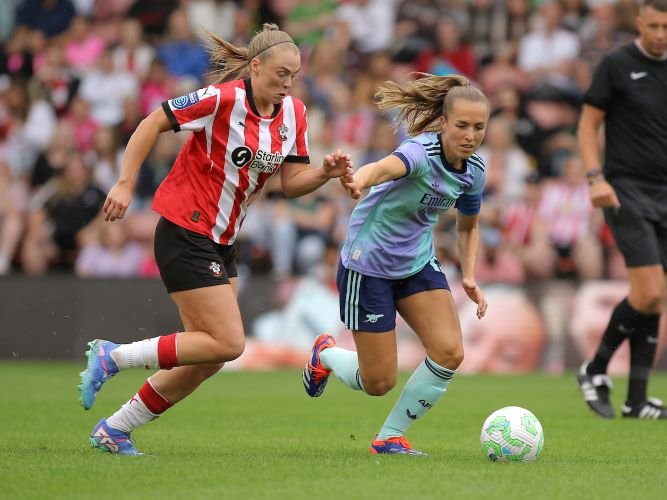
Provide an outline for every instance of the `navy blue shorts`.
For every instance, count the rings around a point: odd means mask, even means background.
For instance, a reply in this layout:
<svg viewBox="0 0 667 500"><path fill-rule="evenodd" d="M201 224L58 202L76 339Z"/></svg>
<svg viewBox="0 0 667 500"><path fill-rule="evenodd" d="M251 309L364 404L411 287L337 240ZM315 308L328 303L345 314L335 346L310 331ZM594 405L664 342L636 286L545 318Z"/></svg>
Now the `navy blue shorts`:
<svg viewBox="0 0 667 500"><path fill-rule="evenodd" d="M337 284L339 294L340 316L346 328L354 331L375 332L387 332L395 329L396 321L396 302L401 299L420 292L436 289L443 289L450 290L447 280L437 260L433 259L419 272L407 278L394 280L367 276L346 268L340 262L338 267Z"/></svg>

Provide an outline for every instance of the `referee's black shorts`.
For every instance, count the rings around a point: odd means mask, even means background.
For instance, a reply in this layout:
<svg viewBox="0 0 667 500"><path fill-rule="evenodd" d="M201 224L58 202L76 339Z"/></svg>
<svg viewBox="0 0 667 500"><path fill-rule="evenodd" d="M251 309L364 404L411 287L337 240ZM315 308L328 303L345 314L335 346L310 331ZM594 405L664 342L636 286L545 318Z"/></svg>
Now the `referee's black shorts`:
<svg viewBox="0 0 667 500"><path fill-rule="evenodd" d="M653 184L627 177L611 179L608 181L615 191L621 204L621 208L608 208L604 210L605 218L612 231L617 245L624 257L627 267L636 267L662 264L663 268L667 273L667 185Z"/></svg>
<svg viewBox="0 0 667 500"><path fill-rule="evenodd" d="M161 217L156 227L154 247L156 261L163 281L169 293L230 283L229 278L237 277L237 269L235 261L235 247L218 244L205 236L185 229Z"/></svg>

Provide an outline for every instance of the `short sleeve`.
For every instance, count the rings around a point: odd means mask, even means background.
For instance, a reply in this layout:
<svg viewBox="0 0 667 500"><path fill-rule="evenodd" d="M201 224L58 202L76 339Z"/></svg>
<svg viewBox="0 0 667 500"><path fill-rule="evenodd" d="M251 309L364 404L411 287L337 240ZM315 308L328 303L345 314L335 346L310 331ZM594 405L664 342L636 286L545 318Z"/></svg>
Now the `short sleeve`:
<svg viewBox="0 0 667 500"><path fill-rule="evenodd" d="M609 57L604 57L596 69L593 76L592 82L583 99L585 103L600 109L605 110L612 98L613 89L611 79L611 63Z"/></svg>
<svg viewBox="0 0 667 500"><path fill-rule="evenodd" d="M296 125L296 131L294 144L285 159L285 162L302 163L310 163L309 152L307 122L307 114L306 107L299 100L293 100L294 104L294 110Z"/></svg>
<svg viewBox="0 0 667 500"><path fill-rule="evenodd" d="M427 154L422 144L412 140L408 139L399 146L392 154L402 160L406 167L407 171L405 176L419 176L430 168Z"/></svg>
<svg viewBox="0 0 667 500"><path fill-rule="evenodd" d="M475 215L479 214L481 207L482 195L484 188L486 176L486 168L482 159L478 156L468 158L469 168L473 169L474 174L471 186L460 195L456 202L455 206L459 211L465 215Z"/></svg>
<svg viewBox="0 0 667 500"><path fill-rule="evenodd" d="M212 121L218 109L220 98L220 93L219 89L212 85L205 88L163 102L162 106L169 119L173 129L177 132L182 130L197 131L202 130L208 123Z"/></svg>

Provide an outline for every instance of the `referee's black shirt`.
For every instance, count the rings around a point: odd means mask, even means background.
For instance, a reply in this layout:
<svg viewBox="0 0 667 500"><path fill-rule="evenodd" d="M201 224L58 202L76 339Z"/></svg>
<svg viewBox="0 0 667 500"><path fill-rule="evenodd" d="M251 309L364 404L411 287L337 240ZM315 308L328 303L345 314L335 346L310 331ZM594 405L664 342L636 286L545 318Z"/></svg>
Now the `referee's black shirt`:
<svg viewBox="0 0 667 500"><path fill-rule="evenodd" d="M606 178L633 177L653 183L667 184L667 60L660 61L652 59L643 54L636 45L632 43L610 52L601 61L595 72L591 86L584 96L584 102L605 111L605 161L604 170Z"/></svg>

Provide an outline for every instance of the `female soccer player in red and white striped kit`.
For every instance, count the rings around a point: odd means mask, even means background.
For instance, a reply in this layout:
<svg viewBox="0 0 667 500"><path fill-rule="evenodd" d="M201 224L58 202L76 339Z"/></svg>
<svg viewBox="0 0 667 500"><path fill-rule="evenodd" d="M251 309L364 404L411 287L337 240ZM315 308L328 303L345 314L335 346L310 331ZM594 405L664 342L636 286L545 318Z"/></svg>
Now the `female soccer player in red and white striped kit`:
<svg viewBox="0 0 667 500"><path fill-rule="evenodd" d="M234 244L249 205L272 174L279 173L283 192L290 198L314 191L329 180L353 172L350 157L338 151L324 157L321 168L309 168L306 110L303 102L287 95L301 65L300 53L290 36L272 24L265 24L245 48L235 46L209 33L212 61L221 66L218 83L165 102L139 125L127 145L119 179L109 193L104 206L105 220L110 221L123 218L130 203L138 171L161 132L187 130L193 133L178 156L171 171L156 192L153 207L161 216L155 235L155 252L162 279L170 295L178 307L185 331L121 345L98 339L89 343L88 364L81 381L81 403L89 410L104 382L121 370L132 368L158 369L129 401L110 417L100 421L90 434L91 445L104 451L128 455L138 454L129 435L134 429L149 422L194 391L202 382L220 370L224 363L239 357L244 349L244 331L236 298L237 284Z"/></svg>

